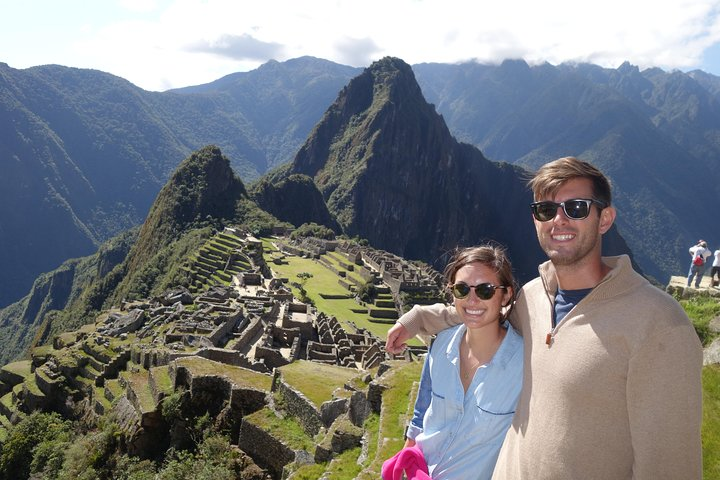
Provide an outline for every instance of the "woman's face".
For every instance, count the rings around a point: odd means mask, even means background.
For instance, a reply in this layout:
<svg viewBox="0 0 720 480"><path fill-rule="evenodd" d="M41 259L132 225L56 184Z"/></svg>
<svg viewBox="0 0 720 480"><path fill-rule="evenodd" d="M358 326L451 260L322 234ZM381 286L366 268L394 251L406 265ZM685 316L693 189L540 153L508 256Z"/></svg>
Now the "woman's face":
<svg viewBox="0 0 720 480"><path fill-rule="evenodd" d="M454 298L454 306L468 329L478 329L490 326L494 328L498 326L502 308L512 297L512 286L506 289L496 289L492 297L486 300L478 298L475 289L471 288L469 293L464 299ZM455 284L462 283L472 287L485 283L500 285L500 281L497 274L493 269L482 263L474 262L460 268L455 274Z"/></svg>

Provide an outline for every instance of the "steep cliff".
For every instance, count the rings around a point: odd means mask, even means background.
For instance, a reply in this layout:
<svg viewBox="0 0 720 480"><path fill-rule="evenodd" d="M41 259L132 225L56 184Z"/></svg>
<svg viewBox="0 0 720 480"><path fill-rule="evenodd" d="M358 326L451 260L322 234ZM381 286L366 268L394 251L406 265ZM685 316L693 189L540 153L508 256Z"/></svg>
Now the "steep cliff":
<svg viewBox="0 0 720 480"><path fill-rule="evenodd" d="M395 58L386 58L375 63L348 84L303 145L285 174L300 173L313 177L329 208L347 234L367 238L372 245L406 257L428 261L437 265L445 263L447 252L458 245L467 245L495 239L509 247L520 277L524 280L536 275L536 265L544 258L536 242L528 206L532 198L525 186L524 171L518 167L489 161L474 147L457 142L433 107L425 101L410 66Z"/></svg>
<svg viewBox="0 0 720 480"><path fill-rule="evenodd" d="M286 178L275 182L265 178L253 185L250 189L250 196L262 209L272 213L280 220L288 222L297 227L306 223L315 223L324 225L339 233L341 229L328 209L321 194L311 178L306 175L294 174Z"/></svg>

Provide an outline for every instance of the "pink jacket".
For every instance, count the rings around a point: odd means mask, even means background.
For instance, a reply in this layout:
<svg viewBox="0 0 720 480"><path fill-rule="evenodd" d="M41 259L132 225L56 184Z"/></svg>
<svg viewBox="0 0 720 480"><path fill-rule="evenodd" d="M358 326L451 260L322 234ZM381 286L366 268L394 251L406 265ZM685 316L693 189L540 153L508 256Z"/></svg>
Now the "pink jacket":
<svg viewBox="0 0 720 480"><path fill-rule="evenodd" d="M382 468L381 472L383 480L402 480L403 471L407 474L407 480L430 480L428 473L428 468L421 450L417 446L404 448L392 457L384 462Z"/></svg>

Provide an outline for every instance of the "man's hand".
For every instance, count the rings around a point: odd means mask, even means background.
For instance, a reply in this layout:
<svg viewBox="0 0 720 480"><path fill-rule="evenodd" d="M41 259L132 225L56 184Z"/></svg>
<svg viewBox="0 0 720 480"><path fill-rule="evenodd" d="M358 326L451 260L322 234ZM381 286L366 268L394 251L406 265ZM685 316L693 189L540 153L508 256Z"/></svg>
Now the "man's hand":
<svg viewBox="0 0 720 480"><path fill-rule="evenodd" d="M411 338L407 330L401 323L395 323L388 331L387 333L385 349L388 353L395 354L401 354L407 346L406 342Z"/></svg>

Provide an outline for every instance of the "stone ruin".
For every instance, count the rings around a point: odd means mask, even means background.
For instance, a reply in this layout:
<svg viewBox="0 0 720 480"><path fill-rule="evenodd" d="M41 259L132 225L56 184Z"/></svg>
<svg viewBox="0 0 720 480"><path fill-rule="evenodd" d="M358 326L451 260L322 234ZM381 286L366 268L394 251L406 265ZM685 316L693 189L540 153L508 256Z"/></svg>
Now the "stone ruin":
<svg viewBox="0 0 720 480"><path fill-rule="evenodd" d="M86 355L79 358L76 366L61 365L53 359L37 359L36 380L43 395L34 396L29 392L21 399L25 409L59 410L58 405L70 405L89 401L96 394L90 386L103 387L108 380L116 379L131 361L147 370L163 366L173 367L175 360L194 356L267 375L294 361L305 360L348 368L366 370L377 368L390 357L384 352L383 341L362 328L344 328L336 318L316 311L310 306L296 301L284 281L252 272L244 272L228 286L216 286L195 297L185 288L175 288L147 301L122 303L120 309L113 309L102 319L94 333L79 335L75 341ZM354 246L348 243L320 241L305 240L303 248L313 247L317 251L337 251L355 265L369 264L379 277L399 278L398 288L412 284L429 285L433 282L420 274L414 265L400 262L388 254ZM328 428L339 415L351 415L353 424L360 424L375 402L356 392L346 398L334 400L315 413L305 400L291 393L289 409L303 412L305 418L319 418L307 421L310 434L318 428ZM139 395L128 395L132 401L118 404L126 413L126 423L138 432L157 423L156 414L141 409ZM353 432L332 432L330 444L319 448L315 454L320 462L360 441ZM125 339L131 334L136 334L138 342L120 347L110 353L113 338ZM62 380L69 381L74 390L68 393L61 385ZM159 404L163 394L153 388L155 401ZM96 400L92 407L98 415L103 409ZM256 251L262 255L262 246L248 240ZM249 294L246 287L253 287L255 293Z"/></svg>

